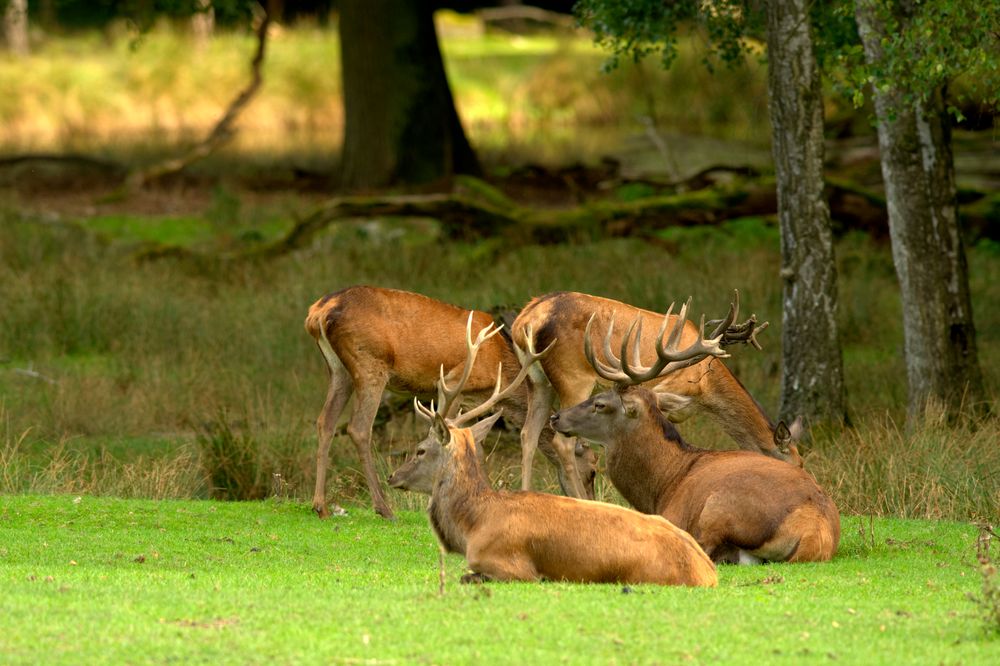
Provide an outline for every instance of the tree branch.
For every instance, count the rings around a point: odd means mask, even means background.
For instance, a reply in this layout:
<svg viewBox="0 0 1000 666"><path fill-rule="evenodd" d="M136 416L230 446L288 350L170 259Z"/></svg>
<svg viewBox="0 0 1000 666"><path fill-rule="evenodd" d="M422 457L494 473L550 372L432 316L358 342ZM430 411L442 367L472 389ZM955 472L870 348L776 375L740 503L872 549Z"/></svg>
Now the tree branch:
<svg viewBox="0 0 1000 666"><path fill-rule="evenodd" d="M264 58L270 15L266 8L262 8L263 14L256 32L257 40L257 50L251 62L251 82L230 104L209 135L185 154L181 156L165 160L146 168L134 171L126 180L125 186L127 191L134 191L141 188L150 182L180 172L191 164L208 156L230 140L235 135L234 122L256 94L262 82L261 70Z"/></svg>

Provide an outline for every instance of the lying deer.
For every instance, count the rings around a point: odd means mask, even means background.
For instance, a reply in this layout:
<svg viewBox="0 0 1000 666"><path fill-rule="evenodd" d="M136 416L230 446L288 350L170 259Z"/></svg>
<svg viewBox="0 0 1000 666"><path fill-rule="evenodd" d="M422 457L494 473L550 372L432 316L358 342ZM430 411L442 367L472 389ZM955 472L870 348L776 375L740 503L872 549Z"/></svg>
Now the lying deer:
<svg viewBox="0 0 1000 666"><path fill-rule="evenodd" d="M713 563L690 535L659 516L647 516L620 506L527 491L511 492L493 490L479 463L474 433L469 426L503 400L526 378L529 365L540 356L528 345L529 361L503 391L499 380L490 398L464 414L454 414L468 371L451 389L441 376L437 409L427 409L415 399L416 412L431 421L437 457L432 460L421 447L390 478L390 484L398 488L422 487L428 477L434 478L428 512L432 527L443 550L464 555L472 572L462 578L462 582L555 580L581 582L649 583L714 587L718 580ZM474 343L471 339L472 317L470 313L466 368L472 368L479 348L499 331L491 326L482 329ZM496 413L470 427L486 431L498 417Z"/></svg>
<svg viewBox="0 0 1000 666"><path fill-rule="evenodd" d="M356 448L375 510L385 518L393 517L374 466L371 442L373 423L384 391L388 389L413 395L432 395L441 365L451 374L461 370L465 354L465 310L421 295L403 291L356 285L322 298L311 306L304 324L324 356L331 377L326 400L318 420L317 473L312 509L322 518L329 515L326 499L326 476L329 463L329 451L338 419L352 394L356 397L346 430ZM489 395L501 367L504 381L510 381L520 365L512 345L505 336L490 337L482 351L482 363L468 370L467 392L472 399ZM596 456L583 446L558 463L558 468L573 470L573 474L560 474L560 483L573 494L593 496L593 481L596 470ZM504 406L508 420L521 425L526 409L527 389L523 386L506 397ZM550 430L543 434L541 449L552 460L555 451L549 444L554 433ZM472 313L477 326L482 327L494 321L488 313L476 311Z"/></svg>
<svg viewBox="0 0 1000 666"><path fill-rule="evenodd" d="M585 330L590 320L608 330L614 344L621 344L621 335L613 330L614 319L629 321L638 317L652 328L659 322L661 315L610 299L573 292L555 292L535 298L523 309L512 326L512 336L518 348L525 348L529 329L535 332L537 346L543 347L558 339L554 349L534 370L528 389L528 407L522 434L522 488L530 488L531 465L538 438L554 409L556 397L563 410L590 398L601 377L588 363L582 352ZM717 421L741 448L761 452L771 457L803 466L795 442L801 426L793 424L794 438L777 437L777 428L730 370L714 356L651 382L648 386L655 391L666 391L690 397L683 408L667 414L672 421L678 422L697 412L705 412ZM757 326L755 315L742 324L732 325L738 314L739 296L737 291L728 316L717 325L711 337L722 336L722 345L744 342L759 348L755 335L767 327L767 323ZM558 435L552 441L562 460L571 451L579 451L572 440ZM682 342L690 343L698 333L694 325L688 322L681 335ZM644 348L642 355L644 362L650 362L652 351Z"/></svg>
<svg viewBox="0 0 1000 666"><path fill-rule="evenodd" d="M655 346L657 359L650 368L639 365L639 335L628 349L636 324L627 331L621 343L621 359L614 357L610 328L603 344L606 363L596 359L589 336L595 318L588 322L583 350L591 368L616 387L555 415L550 419L556 431L603 444L607 450L607 474L619 492L639 511L662 516L693 535L713 561L750 563L761 561L824 561L833 557L840 539L839 511L810 474L800 468L750 451L719 451L699 449L686 444L661 410L683 409L693 398L667 393L653 393L640 385L664 377L696 359L689 351L716 357L727 356L718 345L721 339L699 340L690 348L678 351L686 315L686 306L672 326L665 345L662 337L670 319L668 311ZM778 424L774 436L779 443L791 438L783 422Z"/></svg>

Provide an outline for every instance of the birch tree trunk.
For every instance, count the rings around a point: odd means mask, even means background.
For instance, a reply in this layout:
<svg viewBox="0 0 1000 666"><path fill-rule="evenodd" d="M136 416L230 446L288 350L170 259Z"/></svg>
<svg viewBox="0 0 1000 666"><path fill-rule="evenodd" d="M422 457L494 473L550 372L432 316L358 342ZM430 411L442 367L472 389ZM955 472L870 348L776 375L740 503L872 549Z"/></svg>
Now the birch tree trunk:
<svg viewBox="0 0 1000 666"><path fill-rule="evenodd" d="M932 402L954 417L963 406L975 406L983 397L982 375L978 361L968 281L968 270L957 218L957 199L950 139L950 124L945 110L944 91L939 88L922 101L889 83L873 87L882 172L885 187L893 258L901 290L904 330L904 347L908 384L908 421L912 427ZM886 57L881 43L887 29L879 12L889 10L872 0L857 0L856 17L867 63L878 66ZM894 19L904 25L913 8L905 2L896 5Z"/></svg>
<svg viewBox="0 0 1000 666"><path fill-rule="evenodd" d="M837 280L830 216L823 192L823 113L819 71L814 53L808 10L809 0L768 0L767 9L768 83L773 155L775 163L782 263L780 274L783 281L781 417L787 420L801 415L809 424L819 421L842 422L846 417L845 394L842 359L837 325L838 311Z"/></svg>
<svg viewBox="0 0 1000 666"><path fill-rule="evenodd" d="M10 51L19 56L27 56L29 52L27 0L8 0L4 14L4 28L7 45Z"/></svg>

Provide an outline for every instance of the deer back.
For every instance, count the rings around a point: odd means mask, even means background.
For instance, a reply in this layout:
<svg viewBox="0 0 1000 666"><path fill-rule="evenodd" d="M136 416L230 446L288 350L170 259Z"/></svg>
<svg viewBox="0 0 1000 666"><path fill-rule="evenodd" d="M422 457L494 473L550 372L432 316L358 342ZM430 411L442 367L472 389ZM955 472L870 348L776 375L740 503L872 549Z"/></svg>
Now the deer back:
<svg viewBox="0 0 1000 666"><path fill-rule="evenodd" d="M305 323L306 330L319 343L324 336L334 351L354 377L373 371L387 372L389 387L398 391L422 395L433 394L441 365L448 372L461 367L465 359L465 334L469 311L422 295L404 291L367 286L354 286L321 298L310 307ZM483 345L468 382L467 389L470 393L490 390L495 383L498 366L502 363L505 376L518 370L518 361L508 341L502 336L494 336ZM473 326L481 329L493 322L492 317L486 312L474 311Z"/></svg>
<svg viewBox="0 0 1000 666"><path fill-rule="evenodd" d="M590 337L593 349L600 349L606 332L614 321L610 344L616 353L629 326L638 318L643 322L638 349L642 364L649 364L655 359L654 342L664 315L610 299L574 292L556 292L532 299L514 322L512 334L515 344L523 346L529 327L534 332L536 347L544 347L556 340L554 348L540 364L548 381L562 394L577 393L572 386L604 384L585 357L583 344L588 322L593 315ZM793 445L783 452L776 447L774 436L775 425L752 396L719 358L711 358L646 383L646 387L690 397L689 406L669 413L671 420L681 420L694 412L708 412L742 448L759 451L801 466L801 459ZM699 338L698 326L687 320L680 339L680 346L687 346ZM670 324L677 320L676 315L670 315Z"/></svg>

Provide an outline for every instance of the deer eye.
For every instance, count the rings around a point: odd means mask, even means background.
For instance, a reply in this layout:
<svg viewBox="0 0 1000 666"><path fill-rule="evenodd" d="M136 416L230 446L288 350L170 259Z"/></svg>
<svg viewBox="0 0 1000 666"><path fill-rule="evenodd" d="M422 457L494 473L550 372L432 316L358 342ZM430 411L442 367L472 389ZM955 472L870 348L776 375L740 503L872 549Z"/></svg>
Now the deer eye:
<svg viewBox="0 0 1000 666"><path fill-rule="evenodd" d="M418 449L416 452L417 457L421 457L425 455L426 453L426 449Z"/></svg>
<svg viewBox="0 0 1000 666"><path fill-rule="evenodd" d="M600 412L605 411L605 410L607 406L604 402L596 401L593 405L595 411Z"/></svg>

